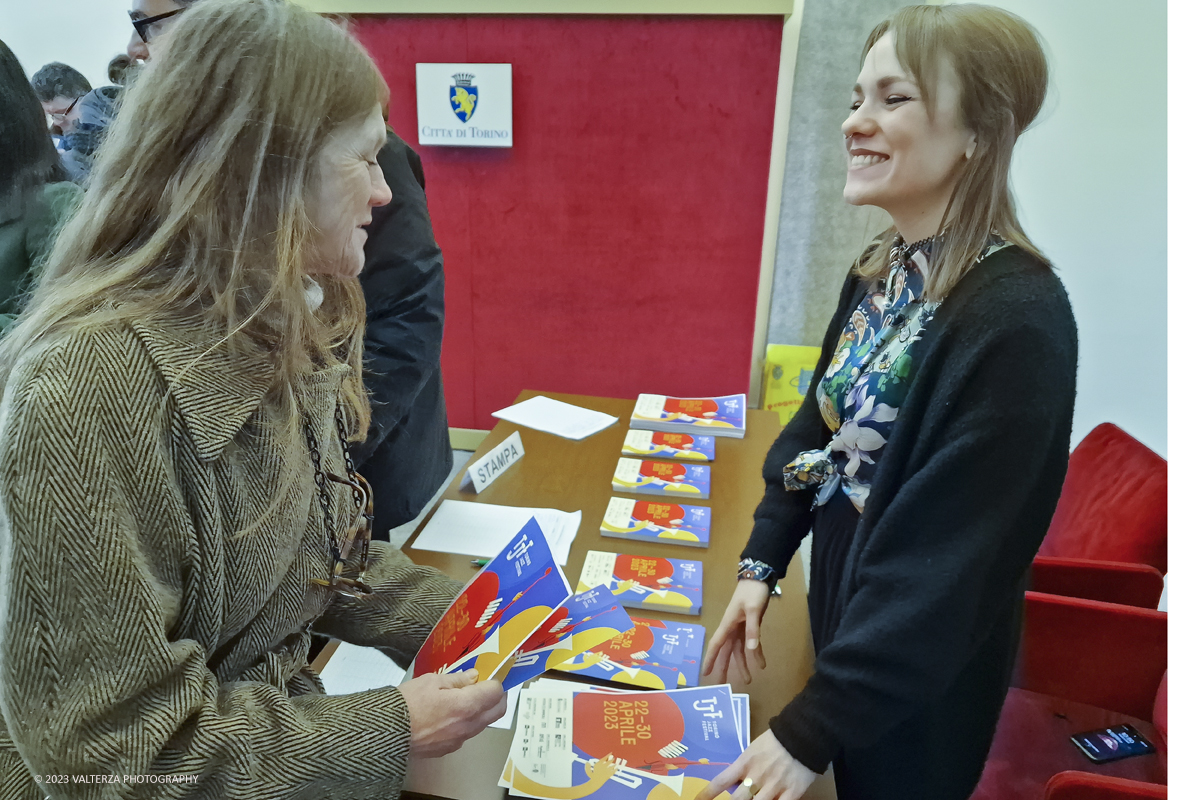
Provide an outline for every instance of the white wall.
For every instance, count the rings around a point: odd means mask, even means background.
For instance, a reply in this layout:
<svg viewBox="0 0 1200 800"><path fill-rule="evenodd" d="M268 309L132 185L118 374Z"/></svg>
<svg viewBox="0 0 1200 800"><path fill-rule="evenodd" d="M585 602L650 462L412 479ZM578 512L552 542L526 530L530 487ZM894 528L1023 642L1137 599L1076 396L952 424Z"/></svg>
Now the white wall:
<svg viewBox="0 0 1200 800"><path fill-rule="evenodd" d="M46 63L57 60L66 63L82 72L95 87L107 85L107 63L115 56L124 52L133 30L127 13L131 6L130 0L0 0L0 39L13 50L30 76Z"/></svg>
<svg viewBox="0 0 1200 800"><path fill-rule="evenodd" d="M990 0L1028 20L1045 38L1051 61L1051 93L1041 119L1018 143L1013 172L1015 192L1026 231L1057 266L1071 298L1079 329L1080 359L1073 445L1100 422L1113 421L1165 457L1167 453L1167 184L1167 17L1165 0Z"/></svg>

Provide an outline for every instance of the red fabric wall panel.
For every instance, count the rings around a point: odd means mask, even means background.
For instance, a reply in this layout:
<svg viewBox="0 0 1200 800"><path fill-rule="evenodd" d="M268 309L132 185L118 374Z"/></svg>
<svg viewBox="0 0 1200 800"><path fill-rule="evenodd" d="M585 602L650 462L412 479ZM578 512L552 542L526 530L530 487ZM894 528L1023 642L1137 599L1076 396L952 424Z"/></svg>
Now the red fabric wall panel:
<svg viewBox="0 0 1200 800"><path fill-rule="evenodd" d="M392 90L391 124L422 156L435 232L446 256L447 318L443 363L451 425L490 429L492 412L508 404L522 388L624 397L643 392L707 395L743 392L748 386L782 24L780 17L611 17L473 16L465 17L363 17L356 22L356 34L377 60ZM417 62L513 63L513 149L422 147L417 144L414 68Z"/></svg>

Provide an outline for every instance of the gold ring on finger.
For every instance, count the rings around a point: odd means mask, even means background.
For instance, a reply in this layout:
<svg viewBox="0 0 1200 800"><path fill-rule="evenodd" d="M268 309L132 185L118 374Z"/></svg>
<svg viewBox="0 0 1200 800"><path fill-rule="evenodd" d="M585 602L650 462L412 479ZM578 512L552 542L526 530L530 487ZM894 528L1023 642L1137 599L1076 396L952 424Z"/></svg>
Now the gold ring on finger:
<svg viewBox="0 0 1200 800"><path fill-rule="evenodd" d="M741 787L745 789L751 798L755 797L760 790L760 787L750 778L746 778L741 782Z"/></svg>

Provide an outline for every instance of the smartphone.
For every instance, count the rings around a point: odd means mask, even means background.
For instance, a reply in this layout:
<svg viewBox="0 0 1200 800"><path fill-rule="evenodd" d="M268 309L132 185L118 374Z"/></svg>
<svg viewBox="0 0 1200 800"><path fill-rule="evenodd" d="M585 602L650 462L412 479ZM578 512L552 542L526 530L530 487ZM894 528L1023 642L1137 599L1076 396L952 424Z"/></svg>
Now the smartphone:
<svg viewBox="0 0 1200 800"><path fill-rule="evenodd" d="M1072 741L1093 763L1105 763L1137 755L1151 754L1155 752L1154 746L1147 740L1131 725L1125 724L1105 729L1070 736Z"/></svg>

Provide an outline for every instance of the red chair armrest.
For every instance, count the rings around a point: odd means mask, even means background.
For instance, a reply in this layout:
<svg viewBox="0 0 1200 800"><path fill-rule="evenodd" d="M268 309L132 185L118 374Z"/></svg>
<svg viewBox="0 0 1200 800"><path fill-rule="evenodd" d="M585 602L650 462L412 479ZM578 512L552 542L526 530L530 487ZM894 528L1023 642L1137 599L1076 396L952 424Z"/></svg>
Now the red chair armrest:
<svg viewBox="0 0 1200 800"><path fill-rule="evenodd" d="M1167 613L1153 610L1027 591L1025 603L1025 626L1018 665L1013 686L1114 711L1145 720L1152 719L1156 694L1167 663Z"/></svg>
<svg viewBox="0 0 1200 800"><path fill-rule="evenodd" d="M1030 587L1032 591L1154 609L1158 607L1163 587L1163 577L1156 569L1148 565L1072 558L1039 556L1033 562Z"/></svg>
<svg viewBox="0 0 1200 800"><path fill-rule="evenodd" d="M1047 782L1045 800L1167 800L1167 786L1076 771L1068 771L1057 774Z"/></svg>

